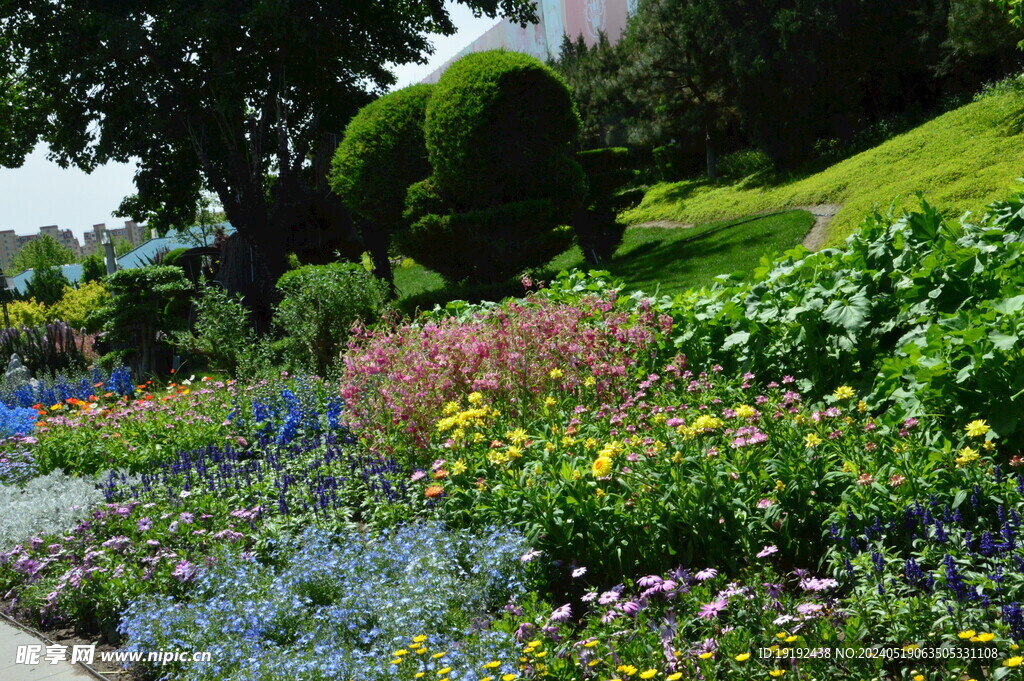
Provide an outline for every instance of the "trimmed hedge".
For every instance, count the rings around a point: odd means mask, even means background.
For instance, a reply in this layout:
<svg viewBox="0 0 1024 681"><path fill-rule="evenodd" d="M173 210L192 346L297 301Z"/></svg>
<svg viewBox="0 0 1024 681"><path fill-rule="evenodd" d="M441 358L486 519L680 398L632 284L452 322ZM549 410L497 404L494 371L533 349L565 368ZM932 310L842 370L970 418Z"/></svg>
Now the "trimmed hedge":
<svg viewBox="0 0 1024 681"><path fill-rule="evenodd" d="M349 123L342 141L334 155L330 180L332 188L354 214L388 229L396 229L401 225L406 193L409 186L428 177L431 171L428 161L423 129L427 106L434 89L434 85L422 84L408 87L386 95L362 108Z"/></svg>

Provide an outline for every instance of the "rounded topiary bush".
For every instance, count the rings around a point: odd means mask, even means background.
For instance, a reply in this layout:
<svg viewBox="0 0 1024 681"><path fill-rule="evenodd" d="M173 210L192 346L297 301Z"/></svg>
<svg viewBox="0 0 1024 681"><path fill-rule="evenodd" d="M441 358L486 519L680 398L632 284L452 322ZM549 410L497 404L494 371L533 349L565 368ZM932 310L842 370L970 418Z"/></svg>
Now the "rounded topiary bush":
<svg viewBox="0 0 1024 681"><path fill-rule="evenodd" d="M546 262L570 244L571 234L559 226L568 224L586 194L586 178L572 151L579 129L579 115L566 85L553 71L534 58L518 53L496 51L471 54L452 65L442 76L427 106L424 134L433 173L427 180L411 185L406 197L406 221L410 228L402 234L401 246L408 254L451 281L498 282Z"/></svg>
<svg viewBox="0 0 1024 681"><path fill-rule="evenodd" d="M428 177L431 171L424 139L424 119L434 86L429 83L408 87L386 95L362 108L348 124L342 141L335 153L330 178L331 186L354 214L388 229L396 229L401 225L406 193L409 186Z"/></svg>
<svg viewBox="0 0 1024 681"><path fill-rule="evenodd" d="M488 51L468 55L451 65L441 78L427 111L424 136L436 182L459 204L474 207L526 198L545 191L548 178L543 175L554 157L571 154L580 126L579 115L568 88L560 76L537 59L521 53L501 51Z"/></svg>

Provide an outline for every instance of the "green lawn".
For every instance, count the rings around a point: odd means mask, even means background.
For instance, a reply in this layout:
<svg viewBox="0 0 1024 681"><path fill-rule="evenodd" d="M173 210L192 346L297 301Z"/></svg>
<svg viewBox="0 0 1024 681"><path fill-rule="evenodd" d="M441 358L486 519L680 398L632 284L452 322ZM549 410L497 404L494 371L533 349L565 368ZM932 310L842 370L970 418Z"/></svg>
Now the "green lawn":
<svg viewBox="0 0 1024 681"><path fill-rule="evenodd" d="M615 257L599 266L625 282L628 289L648 292L672 293L709 284L716 275L750 271L764 255L781 253L800 243L813 224L815 217L804 211L790 211L777 215L765 216L734 226L738 220L714 222L690 228L628 228ZM429 307L444 300L466 297L466 291L444 290L444 283L439 275L419 265L396 269L395 278L401 304L407 309ZM545 268L545 277L550 278L562 270L594 268L585 261L579 248L575 246L552 260ZM495 293L506 295L522 292L509 290Z"/></svg>
<svg viewBox="0 0 1024 681"><path fill-rule="evenodd" d="M914 193L920 191L935 206L956 214L969 210L974 211L1021 188L1014 180L1024 174L1024 92L1004 87L998 94L992 94L940 116L920 126L814 174L783 177L756 175L734 184L716 185L697 180L658 184L649 191L640 206L622 215L630 225L659 219L695 223L791 207L831 203L844 205L830 226L829 243L835 243L851 233L875 204L886 210L897 196L904 207L916 204Z"/></svg>

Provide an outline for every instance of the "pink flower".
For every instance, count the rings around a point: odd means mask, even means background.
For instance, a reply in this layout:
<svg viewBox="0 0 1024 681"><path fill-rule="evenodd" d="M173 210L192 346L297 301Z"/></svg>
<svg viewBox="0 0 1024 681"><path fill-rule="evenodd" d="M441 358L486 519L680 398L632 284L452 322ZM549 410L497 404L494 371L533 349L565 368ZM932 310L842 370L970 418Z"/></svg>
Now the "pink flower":
<svg viewBox="0 0 1024 681"><path fill-rule="evenodd" d="M764 558L778 552L777 546L773 545L768 545L763 548L756 556L758 558Z"/></svg>
<svg viewBox="0 0 1024 681"><path fill-rule="evenodd" d="M704 619L711 619L718 616L719 613L726 608L728 604L728 600L717 600L703 605L702 605L698 614L698 617Z"/></svg>

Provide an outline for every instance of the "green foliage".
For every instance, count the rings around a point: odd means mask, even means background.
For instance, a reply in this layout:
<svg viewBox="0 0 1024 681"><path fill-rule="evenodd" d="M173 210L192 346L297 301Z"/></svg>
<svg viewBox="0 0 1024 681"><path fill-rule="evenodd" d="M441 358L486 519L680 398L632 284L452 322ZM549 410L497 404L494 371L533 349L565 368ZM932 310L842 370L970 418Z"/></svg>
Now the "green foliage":
<svg viewBox="0 0 1024 681"><path fill-rule="evenodd" d="M105 262L103 257L97 253L85 257L82 261L82 275L80 281L84 283L99 281L107 275Z"/></svg>
<svg viewBox="0 0 1024 681"><path fill-rule="evenodd" d="M126 350L130 353L127 360L136 378L151 375L158 370L157 352L167 349L168 334L181 328L185 320L186 295L191 289L191 285L180 268L173 266L154 266L121 270L107 277L106 286L111 296L107 303L96 313L96 321L105 333L105 339L115 346L114 350Z"/></svg>
<svg viewBox="0 0 1024 681"><path fill-rule="evenodd" d="M625 212L622 219L631 224L659 220L699 223L790 207L834 203L843 205L830 226L829 243L835 243L851 233L876 204L886 205L898 198L898 206L912 206L914 192L923 191L929 202L953 213L981 210L987 204L1005 197L1014 190L1014 178L1020 176L1020 158L1024 157L1024 136L1020 122L1024 104L1024 94L1016 90L1001 89L988 96L936 118L865 152L809 175L781 175L763 174L732 184L719 185L693 180L654 186L638 208Z"/></svg>
<svg viewBox="0 0 1024 681"><path fill-rule="evenodd" d="M26 297L34 299L45 305L54 305L62 298L65 287L69 287L69 282L59 267L45 266L35 270L26 285Z"/></svg>
<svg viewBox="0 0 1024 681"><path fill-rule="evenodd" d="M470 54L452 65L441 78L426 110L425 134L433 175L409 188L405 215L412 227L402 237L402 249L452 282L466 279L494 284L533 266L539 265L566 247L566 236L556 228L567 222L585 192L585 177L570 153L580 122L566 84L550 69L530 56L511 52L496 51Z"/></svg>
<svg viewBox="0 0 1024 681"><path fill-rule="evenodd" d="M236 374L242 356L250 351L256 340L249 313L242 303L241 296L233 296L218 285L208 285L203 288L200 294L194 301L195 324L193 330L177 335L176 344L188 350L204 355L218 368L223 368L232 375Z"/></svg>
<svg viewBox="0 0 1024 681"><path fill-rule="evenodd" d="M44 234L28 242L18 250L12 259L10 269L14 274L30 269L42 269L75 262L74 255L70 248L64 246L50 236Z"/></svg>
<svg viewBox="0 0 1024 681"><path fill-rule="evenodd" d="M740 180L759 173L769 172L774 168L771 159L763 152L756 150L749 149L735 152L722 157L719 163L718 169L720 178L726 180Z"/></svg>
<svg viewBox="0 0 1024 681"><path fill-rule="evenodd" d="M44 324L49 318L49 313L47 306L33 299L14 301L7 304L8 314L12 327L18 327L23 326L32 327Z"/></svg>
<svg viewBox="0 0 1024 681"><path fill-rule="evenodd" d="M322 377L336 361L354 323L375 321L385 312L388 295L387 285L358 265L347 263L334 263L326 265L308 265L285 273L278 281L277 288L283 297L274 314L274 324L284 335L283 344L288 362L293 366L314 370Z"/></svg>
<svg viewBox="0 0 1024 681"><path fill-rule="evenodd" d="M422 84L408 87L386 95L366 106L348 123L344 137L335 154L332 167L331 184L333 190L342 197L349 209L359 216L372 222L379 229L395 229L401 224L407 189L414 183L424 180L430 173L423 131L426 109L435 86Z"/></svg>
<svg viewBox="0 0 1024 681"><path fill-rule="evenodd" d="M96 312L106 304L109 297L105 286L100 281L84 282L76 289L69 286L65 286L62 298L47 312L50 318L64 321L74 328L83 330L89 333L97 333L100 329L100 325L96 317Z"/></svg>

